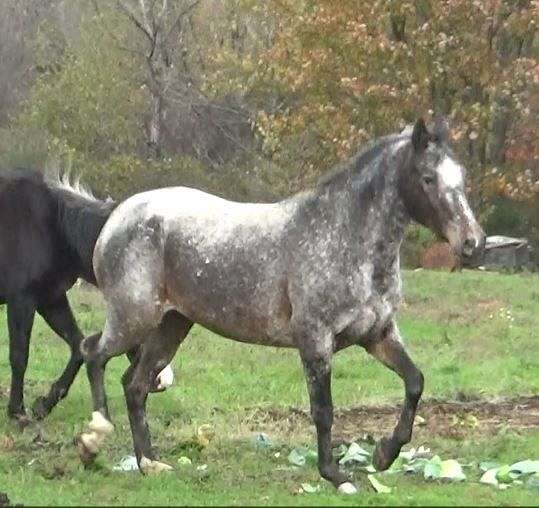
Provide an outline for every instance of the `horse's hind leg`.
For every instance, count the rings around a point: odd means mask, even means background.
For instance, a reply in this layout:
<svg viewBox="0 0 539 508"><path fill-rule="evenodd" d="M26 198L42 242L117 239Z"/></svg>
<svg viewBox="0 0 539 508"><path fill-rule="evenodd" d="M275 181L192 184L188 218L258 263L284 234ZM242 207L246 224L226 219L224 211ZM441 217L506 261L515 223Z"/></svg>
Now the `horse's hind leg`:
<svg viewBox="0 0 539 508"><path fill-rule="evenodd" d="M32 407L33 413L37 418L42 418L46 416L59 401L67 395L68 391L76 376L83 362L80 350L80 344L83 339L83 336L73 316L69 303L65 294L59 299L50 305L39 307L37 310L54 332L58 335L67 343L70 348L70 358L61 376L53 383L47 396L38 398Z"/></svg>
<svg viewBox="0 0 539 508"><path fill-rule="evenodd" d="M422 373L415 365L408 355L403 346L397 326L393 321L379 338L366 346L367 351L395 372L404 380L405 388L405 401L401 415L391 437L381 439L377 444L373 459L374 466L379 470L386 470L398 456L402 446L411 440L413 424L418 403L423 390L424 380Z"/></svg>
<svg viewBox="0 0 539 508"><path fill-rule="evenodd" d="M88 377L90 382L94 410L92 414L92 419L88 426L89 431L81 434L76 440L78 451L82 462L87 465L93 462L103 441L113 430L113 426L110 420L104 384L104 378L105 366L111 358L125 353L141 343L143 335L135 334L127 334L115 318L111 321L111 315L109 314L102 333L98 333L83 340L81 344L81 351L87 366Z"/></svg>
<svg viewBox="0 0 539 508"><path fill-rule="evenodd" d="M8 416L22 420L26 419L26 414L23 397L24 379L28 361L30 337L35 313L35 306L32 299L22 296L7 302L7 315L9 335L9 357L12 374L10 395L8 407Z"/></svg>
<svg viewBox="0 0 539 508"><path fill-rule="evenodd" d="M193 323L176 311L169 311L164 316L158 328L149 336L147 341L143 344L139 361L128 368L122 379L132 433L135 452L141 472L146 473L160 472L171 468L165 464L157 461L151 442L146 416L146 402L148 394L157 375L173 358L179 345L184 340Z"/></svg>
<svg viewBox="0 0 539 508"><path fill-rule="evenodd" d="M174 374L170 365L167 365L156 377L149 392L156 393L166 391L167 387L171 386L174 378ZM138 347L131 350L126 353L131 364L135 364L139 361L141 348Z"/></svg>

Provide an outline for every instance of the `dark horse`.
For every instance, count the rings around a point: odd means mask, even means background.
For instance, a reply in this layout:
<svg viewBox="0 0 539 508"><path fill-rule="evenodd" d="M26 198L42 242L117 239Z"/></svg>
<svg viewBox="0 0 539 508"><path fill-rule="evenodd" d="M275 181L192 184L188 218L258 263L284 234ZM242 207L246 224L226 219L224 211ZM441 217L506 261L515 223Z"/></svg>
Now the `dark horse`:
<svg viewBox="0 0 539 508"><path fill-rule="evenodd" d="M0 172L0 304L6 303L9 334L9 352L12 375L8 412L10 416L24 419L26 415L23 399L24 377L28 361L29 343L35 312L39 313L47 323L70 347L71 355L63 372L45 397L39 397L33 405L33 414L41 419L66 395L83 361L80 346L83 336L72 314L66 294L79 277L94 285L96 281L92 265L93 251L100 231L116 205L111 201L99 201L78 184L71 185L67 177L45 180L42 173L23 169ZM170 371L166 380L156 379L159 389L170 383ZM137 353L133 351L130 358L136 358Z"/></svg>
<svg viewBox="0 0 539 508"><path fill-rule="evenodd" d="M28 360L30 338L35 312L39 313L47 323L70 347L71 353L69 360L62 374L53 384L47 396L38 398L33 405L33 412L36 417L44 417L66 394L83 362L80 347L83 336L73 316L65 293L80 277L91 283L96 284L92 263L93 251L98 235L115 205L98 201L77 185L71 186L65 178L47 182L40 172L18 169L0 173L0 303L7 303L7 317L9 333L9 356L12 374L8 412L11 417L22 418L26 416L23 395L24 378Z"/></svg>
<svg viewBox="0 0 539 508"><path fill-rule="evenodd" d="M420 119L410 131L380 139L318 185L315 189L273 204L245 204L232 202L189 188L167 188L135 195L116 208L100 235L94 254L94 270L107 304L107 316L103 334L87 338L82 345L92 386L95 407L89 433L81 434L78 445L89 454L96 454L102 441L113 428L109 420L103 381L105 363L112 357L144 343L140 362L129 367L122 378L138 464L142 472L157 472L171 467L157 460L151 445L145 407L152 377L171 360L195 321L229 339L258 344L297 348L304 367L318 439L319 473L346 494L357 491L332 459L331 438L333 411L331 392L331 359L335 352L352 345L359 345L403 378L406 395L401 417L392 435L379 441L374 454L374 464L380 471L390 467L404 443L410 442L415 411L423 389L423 376L405 351L395 319L401 291L399 251L406 225L413 219L445 237L458 253L469 257L484 246L484 234L476 221L465 196L463 168L455 160L448 143L446 122L438 122L431 133Z"/></svg>

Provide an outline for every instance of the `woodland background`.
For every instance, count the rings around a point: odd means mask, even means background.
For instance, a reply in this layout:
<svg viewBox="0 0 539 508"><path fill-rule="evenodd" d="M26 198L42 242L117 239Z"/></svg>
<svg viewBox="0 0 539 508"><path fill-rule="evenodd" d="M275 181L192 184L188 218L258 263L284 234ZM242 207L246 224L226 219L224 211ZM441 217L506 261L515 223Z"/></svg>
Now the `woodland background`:
<svg viewBox="0 0 539 508"><path fill-rule="evenodd" d="M370 0L174 0L2 0L0 14L0 166L69 170L80 175L97 195L122 199L138 191L165 185L192 185L238 200L275 200L310 186L335 163L355 153L367 140L401 129L420 115L446 114L459 158L468 169L469 197L487 233L529 237L539 254L538 36L539 4L538 0ZM414 267L419 252L434 239L423 228L411 228L406 242L405 262Z"/></svg>

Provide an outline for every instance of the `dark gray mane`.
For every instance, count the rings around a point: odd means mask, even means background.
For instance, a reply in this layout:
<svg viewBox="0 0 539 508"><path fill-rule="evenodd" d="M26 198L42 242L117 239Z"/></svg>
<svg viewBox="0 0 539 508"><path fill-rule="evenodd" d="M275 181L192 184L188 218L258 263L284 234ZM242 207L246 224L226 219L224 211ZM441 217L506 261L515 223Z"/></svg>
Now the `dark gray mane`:
<svg viewBox="0 0 539 508"><path fill-rule="evenodd" d="M316 188L321 190L327 187L341 183L348 182L356 175L360 174L380 156L389 145L403 139L409 138L409 133L404 132L402 133L388 135L370 142L360 151L346 161L338 164L323 175L317 182Z"/></svg>
<svg viewBox="0 0 539 508"><path fill-rule="evenodd" d="M95 277L93 273L92 260L95 244L103 226L115 207L115 203L109 200L103 201L96 198L88 191L82 187L78 183L70 184L67 178L48 180L47 184L56 201L57 211L57 224L74 256L80 264L81 277L91 283L95 283Z"/></svg>

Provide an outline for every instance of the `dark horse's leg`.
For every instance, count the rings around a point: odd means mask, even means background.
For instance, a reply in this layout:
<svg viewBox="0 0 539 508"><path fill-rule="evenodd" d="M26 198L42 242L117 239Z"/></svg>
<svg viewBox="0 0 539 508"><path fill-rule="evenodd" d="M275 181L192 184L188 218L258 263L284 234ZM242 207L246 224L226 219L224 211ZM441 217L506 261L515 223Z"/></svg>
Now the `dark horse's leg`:
<svg viewBox="0 0 539 508"><path fill-rule="evenodd" d="M38 307L38 312L45 320L52 330L62 338L67 343L70 348L70 358L62 374L53 384L47 396L38 398L35 402L32 409L34 414L37 418L44 418L60 400L65 397L83 362L80 350L80 344L83 339L83 335L77 325L65 294L63 294L58 300L49 305Z"/></svg>
<svg viewBox="0 0 539 508"><path fill-rule="evenodd" d="M374 466L379 470L386 470L398 456L402 446L411 440L413 424L418 403L423 390L424 380L422 373L415 365L408 355L403 346L397 326L393 321L383 333L381 337L366 346L367 351L395 372L404 380L405 388L405 402L397 425L391 437L381 439L377 444L373 459Z"/></svg>
<svg viewBox="0 0 539 508"><path fill-rule="evenodd" d="M187 335L193 323L176 311L169 311L163 318L157 330L148 337L142 346L139 361L128 367L122 379L136 456L141 472L146 473L158 472L172 468L158 461L151 444L151 439L146 417L146 400L157 375L173 358L180 344Z"/></svg>
<svg viewBox="0 0 539 508"><path fill-rule="evenodd" d="M321 354L311 350L311 343L300 349L300 353L304 368L310 398L311 414L317 430L318 454L318 465L321 476L332 483L341 493L352 494L356 492L354 485L347 481L347 477L340 471L332 456L331 439L331 432L333 421L333 408L331 390L331 353Z"/></svg>
<svg viewBox="0 0 539 508"><path fill-rule="evenodd" d="M36 308L32 299L25 296L21 296L7 301L7 315L9 335L9 357L12 374L10 396L8 407L8 416L16 418L25 418L26 414L24 405L23 394L25 372L27 367L29 351L29 342Z"/></svg>

